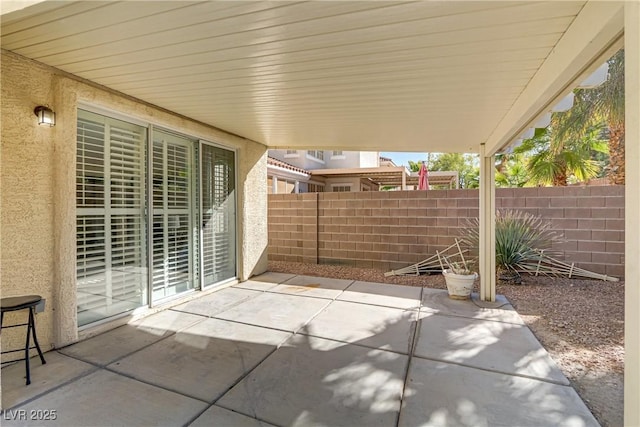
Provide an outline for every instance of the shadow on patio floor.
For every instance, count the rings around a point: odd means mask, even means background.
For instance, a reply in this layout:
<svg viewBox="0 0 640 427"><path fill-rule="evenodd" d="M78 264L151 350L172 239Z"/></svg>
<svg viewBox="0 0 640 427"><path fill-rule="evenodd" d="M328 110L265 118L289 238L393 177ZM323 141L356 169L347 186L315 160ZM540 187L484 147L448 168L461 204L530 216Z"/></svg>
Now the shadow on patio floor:
<svg viewBox="0 0 640 427"><path fill-rule="evenodd" d="M380 426L517 425L521 426L598 425L594 418L512 307L482 308L470 301L448 300L445 291L343 280L269 273L205 296L46 355L47 365L32 364L32 385L24 387L22 363L2 369L3 425L183 425Z"/></svg>

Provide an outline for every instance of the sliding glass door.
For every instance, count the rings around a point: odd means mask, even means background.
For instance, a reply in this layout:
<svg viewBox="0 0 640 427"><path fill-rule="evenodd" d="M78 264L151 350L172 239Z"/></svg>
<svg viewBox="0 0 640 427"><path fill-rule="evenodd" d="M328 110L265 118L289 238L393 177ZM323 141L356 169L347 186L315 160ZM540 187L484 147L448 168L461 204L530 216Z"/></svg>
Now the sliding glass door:
<svg viewBox="0 0 640 427"><path fill-rule="evenodd" d="M152 249L153 270L152 285L152 301L156 302L197 287L196 261L198 257L196 209L195 185L194 178L196 170L195 157L195 142L184 137L155 129L153 133L152 176L153 183L152 202Z"/></svg>
<svg viewBox="0 0 640 427"><path fill-rule="evenodd" d="M78 325L83 326L148 305L158 303L192 290L221 283L236 277L236 229L235 152L148 125L131 123L84 110L78 110L76 182L77 198L77 297Z"/></svg>
<svg viewBox="0 0 640 427"><path fill-rule="evenodd" d="M145 165L147 128L80 110L78 114L77 133L76 203L77 241L77 296L78 324L81 326L132 310L148 303L147 292L147 263L145 201Z"/></svg>
<svg viewBox="0 0 640 427"><path fill-rule="evenodd" d="M236 277L236 207L235 184L235 153L206 143L200 143L200 179L202 215L201 228L202 254L202 280L203 286L209 286Z"/></svg>

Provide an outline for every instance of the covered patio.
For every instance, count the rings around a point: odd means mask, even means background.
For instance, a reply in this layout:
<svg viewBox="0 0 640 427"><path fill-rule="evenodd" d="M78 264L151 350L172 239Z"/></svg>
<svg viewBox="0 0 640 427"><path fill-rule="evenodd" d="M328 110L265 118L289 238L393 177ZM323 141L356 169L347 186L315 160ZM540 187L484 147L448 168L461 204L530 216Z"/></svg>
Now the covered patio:
<svg viewBox="0 0 640 427"><path fill-rule="evenodd" d="M640 5L639 1L485 2L284 2L168 1L124 2L2 0L2 274L2 296L38 294L48 301L44 312L38 315L39 338L45 350L57 349L50 358L70 361L67 353L91 345L90 339L68 348L101 330L140 331L136 326L120 327L132 313L147 315L234 281L245 282L266 270L268 245L266 173L268 148L432 152L475 152L480 154L480 301L495 302L495 154L507 151L616 51L625 47L626 162L625 241L626 313L625 424L640 425L640 337L640 194ZM381 381L395 393L404 387L403 402L407 404L435 381L410 381L418 366L449 357L462 357L462 362L431 366L428 375L456 371L422 403L436 402L461 423L477 424L472 417L503 417L508 410L526 425L528 413L521 405L535 401L550 408L534 415L552 414L549 424L574 420L545 396L570 389L546 377L538 384L545 392L530 392L529 383L539 373L499 377L484 393L474 392L472 402L439 402L451 383L471 389L480 382L468 380L465 361L486 353L418 354L420 339L412 351L380 353L393 359ZM203 252L195 240L205 232L218 231L202 220L204 208L197 209L196 177L207 183L195 153L210 152L209 173L215 172L213 157L226 158L225 216L226 238L211 238L226 266L223 275L205 274ZM103 414L120 415L119 407L76 394L78 401L54 400L101 375L112 378L114 387L126 390L133 373L115 374L135 347L101 362L70 358L79 369L30 405L54 403L62 420L64 405L82 402ZM122 294L133 302L113 311L113 281L92 291L104 311L99 324L79 317L85 296L78 292L82 269L78 255L83 249L100 259L100 274L109 277L120 268L136 277L135 289L126 288ZM272 350L285 341L269 358L302 361L286 352L293 345L313 353L316 345L337 356L326 361L329 374L316 388L358 377L364 367L342 370L330 364L370 356L370 347L333 345L299 331L288 341L281 330L268 344ZM180 420L188 423L212 402L251 415L252 396L251 382L262 364L247 377L235 376L245 390L196 396L198 380L184 397L190 410ZM363 404L386 396L353 395L348 380L334 392L381 423L400 403ZM95 176L83 173L83 153L91 156L91 141L81 141L82 126L98 125L102 130L97 143L101 170L99 191L93 191ZM182 335L161 326L164 316L190 317L172 310L148 318L144 336L172 335L157 345L192 336L191 348L208 345L197 332ZM320 312L345 302L311 299L318 307L292 326L260 325L294 333ZM169 210L169 178L184 181L184 208ZM97 249L82 245L100 240L94 234L83 238L81 221L104 222L103 244ZM56 127L38 126L34 112L40 106L56 112ZM183 170L169 177L169 152L188 151ZM278 387L268 385L258 401L268 405L287 384L275 381ZM316 410L322 399L301 406L320 419L332 416L331 411ZM154 177L153 136L158 136L159 180ZM3 369L2 398L11 390L9 368ZM255 313L246 308L237 324L250 324ZM179 231L185 243L169 252L169 244ZM261 412L255 415L276 422L296 420L300 413L281 420ZM403 367L410 366L407 387L395 386L394 377L404 385ZM487 349L510 345L505 333ZM526 368L504 360L496 369ZM24 341L3 333L3 345ZM482 367L476 375L495 375L493 367ZM111 240L126 242L123 257ZM184 281L170 282L175 272L189 276ZM162 205L153 206L154 192L162 193ZM124 198L110 197L124 188L131 193ZM141 395L148 389L144 379L136 384ZM306 224L305 232L318 233L317 224ZM413 410L405 409L399 420L409 420ZM277 294L268 291L243 304ZM429 308L414 310L411 315L429 314ZM83 207L82 184L89 190ZM203 318L185 328L211 322ZM482 333L472 328L476 345ZM164 376L181 379L169 370ZM124 175L111 181L112 172ZM107 394L108 386L94 389Z"/></svg>
<svg viewBox="0 0 640 427"><path fill-rule="evenodd" d="M48 364L33 366L32 384L25 388L21 363L3 370L3 426L33 425L33 421L60 426L101 425L280 426L446 426L450 425L597 426L596 420L511 305L499 295L495 303L450 300L443 290L266 272L254 279L208 294L76 344L46 354Z"/></svg>

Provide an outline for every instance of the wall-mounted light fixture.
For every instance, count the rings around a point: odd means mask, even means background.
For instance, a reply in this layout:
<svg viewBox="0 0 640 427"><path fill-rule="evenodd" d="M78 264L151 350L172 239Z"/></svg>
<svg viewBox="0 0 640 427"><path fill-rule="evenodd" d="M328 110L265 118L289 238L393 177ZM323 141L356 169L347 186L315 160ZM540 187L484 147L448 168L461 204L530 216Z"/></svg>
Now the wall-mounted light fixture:
<svg viewBox="0 0 640 427"><path fill-rule="evenodd" d="M44 106L37 106L34 110L35 115L38 117L38 125L47 125L51 127L55 125L55 112L48 107Z"/></svg>

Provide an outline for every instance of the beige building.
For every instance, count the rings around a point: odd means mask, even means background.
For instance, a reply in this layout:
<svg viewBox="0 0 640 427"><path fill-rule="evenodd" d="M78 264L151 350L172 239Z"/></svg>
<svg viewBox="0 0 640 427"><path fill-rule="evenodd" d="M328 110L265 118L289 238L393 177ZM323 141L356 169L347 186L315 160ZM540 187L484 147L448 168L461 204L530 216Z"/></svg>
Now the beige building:
<svg viewBox="0 0 640 427"><path fill-rule="evenodd" d="M374 164L367 158L368 162L361 162L361 153L334 151L330 154L316 150L300 155L297 150L269 150L269 156L267 160L267 189L269 194L281 194L323 192L350 192L392 190L413 190L418 188L418 173L409 171L405 166L397 166L391 159L382 157ZM458 171L437 171L429 173L430 188L449 189L459 188ZM315 155L330 159L332 161L320 161ZM304 169L301 165L308 165L309 169Z"/></svg>
<svg viewBox="0 0 640 427"><path fill-rule="evenodd" d="M485 2L315 2L293 3L245 2L118 2L14 0L1 2L2 23L1 288L3 297L36 293L46 297L46 308L37 318L41 343L49 350L227 282L246 279L266 268L267 232L267 148L305 150L472 152L480 153L480 298L495 300L495 188L493 169L496 153L504 152L617 50L625 48L626 159L625 292L625 425L640 425L640 337L640 195L640 5L639 1ZM34 109L46 106L55 113L55 126L38 126ZM13 344L12 334L2 332L2 346Z"/></svg>
<svg viewBox="0 0 640 427"><path fill-rule="evenodd" d="M367 168L376 169L380 167L379 152L368 152L333 150L269 150L268 169L268 190L270 194L320 192L344 192L377 191L380 187L379 183L371 179L366 175L356 176L348 174L326 175L321 172L328 169L349 172L358 171Z"/></svg>

